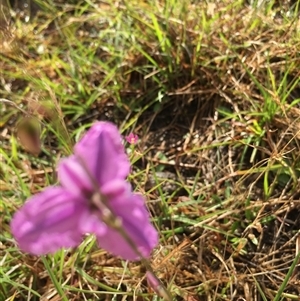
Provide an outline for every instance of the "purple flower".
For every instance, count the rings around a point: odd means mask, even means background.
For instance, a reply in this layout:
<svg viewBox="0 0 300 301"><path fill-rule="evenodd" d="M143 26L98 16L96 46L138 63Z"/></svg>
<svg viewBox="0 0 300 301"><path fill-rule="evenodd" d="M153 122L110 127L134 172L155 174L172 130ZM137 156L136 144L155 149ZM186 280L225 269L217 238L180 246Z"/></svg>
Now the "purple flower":
<svg viewBox="0 0 300 301"><path fill-rule="evenodd" d="M61 186L50 186L40 193L30 198L14 216L11 225L12 233L21 249L26 252L37 255L52 253L63 247L67 248L79 245L84 234L91 233L96 236L99 246L116 255L128 260L137 260L141 258L124 237L118 230L104 222L109 210L111 216L121 222L121 226L138 250L144 257L148 257L158 241L158 236L157 232L150 222L148 212L145 206L144 199L141 195L133 193L130 184L126 181L130 168L130 163L125 153L118 130L115 125L105 122L96 122L74 148L74 155L62 160L58 167L58 175ZM96 198L105 207L97 206Z"/></svg>
<svg viewBox="0 0 300 301"><path fill-rule="evenodd" d="M133 133L130 133L129 135L125 137L126 141L131 144L135 144L137 143L139 138L137 137L139 136Z"/></svg>

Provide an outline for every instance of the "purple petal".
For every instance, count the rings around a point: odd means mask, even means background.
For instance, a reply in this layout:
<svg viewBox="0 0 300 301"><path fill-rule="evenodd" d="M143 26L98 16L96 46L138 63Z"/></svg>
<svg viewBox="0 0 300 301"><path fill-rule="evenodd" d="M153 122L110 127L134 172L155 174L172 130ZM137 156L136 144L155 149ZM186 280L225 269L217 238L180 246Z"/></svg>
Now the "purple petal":
<svg viewBox="0 0 300 301"><path fill-rule="evenodd" d="M112 180L119 179L125 179L130 171L130 163L124 149L122 142L122 138L117 128L114 124L107 122L98 122L93 125L79 142L74 146L74 155L84 161L87 167L100 186Z"/></svg>
<svg viewBox="0 0 300 301"><path fill-rule="evenodd" d="M61 185L71 192L75 194L81 194L89 198L94 190L95 191L92 180L82 166L75 156L70 156L70 157L62 159L58 167L58 175ZM125 180L117 178L106 183L101 186L101 193L106 195L109 197L116 195L120 195L126 191L131 191L131 187ZM98 182L94 184L98 186Z"/></svg>
<svg viewBox="0 0 300 301"><path fill-rule="evenodd" d="M71 157L65 158L61 160L58 166L58 177L60 181L61 185L71 192L75 194L87 194L93 192L93 185L92 181L86 171L73 154Z"/></svg>
<svg viewBox="0 0 300 301"><path fill-rule="evenodd" d="M117 197L121 198L120 197L124 195L125 195L125 199L132 193L131 186L127 181L117 179L107 183L101 187L101 192L108 200L115 199Z"/></svg>
<svg viewBox="0 0 300 301"><path fill-rule="evenodd" d="M78 228L78 221L87 210L86 201L80 197L72 194L68 191L61 187L48 187L42 192L30 198L19 211L16 212L12 220L11 225L12 233L21 249L26 252L37 255L52 253L63 247L67 248L79 245L81 241L82 235Z"/></svg>
<svg viewBox="0 0 300 301"><path fill-rule="evenodd" d="M144 200L142 196L135 194L128 195L126 199L124 199L125 195L123 193L123 196L110 202L111 208L114 214L120 218L122 222L123 228L135 244L144 257L149 257L151 252L158 242L158 233L150 222L148 212L144 205ZM84 233L93 233L97 237L99 246L113 254L127 260L139 260L140 258L119 233L115 230L104 224L96 214L92 214L92 216L88 216L82 220L81 228Z"/></svg>

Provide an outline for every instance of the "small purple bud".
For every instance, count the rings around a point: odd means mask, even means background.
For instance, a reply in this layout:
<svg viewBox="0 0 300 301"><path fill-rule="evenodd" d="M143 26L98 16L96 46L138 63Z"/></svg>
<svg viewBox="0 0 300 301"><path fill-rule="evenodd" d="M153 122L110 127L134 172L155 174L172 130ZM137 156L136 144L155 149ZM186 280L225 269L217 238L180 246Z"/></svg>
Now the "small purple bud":
<svg viewBox="0 0 300 301"><path fill-rule="evenodd" d="M148 271L147 270L146 275L147 281L149 286L154 290L157 295L163 298L168 301L172 301L172 299L169 293L162 283L161 282L152 272Z"/></svg>

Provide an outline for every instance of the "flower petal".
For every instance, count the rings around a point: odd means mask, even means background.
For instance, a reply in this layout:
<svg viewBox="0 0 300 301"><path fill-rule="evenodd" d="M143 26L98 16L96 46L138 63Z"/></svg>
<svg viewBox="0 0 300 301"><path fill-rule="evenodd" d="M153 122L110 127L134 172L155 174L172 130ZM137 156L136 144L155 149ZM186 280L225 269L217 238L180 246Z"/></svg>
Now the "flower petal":
<svg viewBox="0 0 300 301"><path fill-rule="evenodd" d="M11 227L12 233L21 249L26 252L37 255L52 253L63 247L74 247L80 244L82 238L82 234L78 228L78 221L81 217L88 209L84 199L69 192L61 187L48 187L42 192L30 198L19 211L15 213L11 223Z"/></svg>
<svg viewBox="0 0 300 301"><path fill-rule="evenodd" d="M117 179L125 179L130 171L130 163L124 149L122 142L122 138L116 126L109 122L97 122L92 126L78 143L74 146L74 154L82 160L84 160L87 167L98 182L100 186L107 182Z"/></svg>
<svg viewBox="0 0 300 301"><path fill-rule="evenodd" d="M75 156L73 155L67 158L63 158L60 162L58 166L58 177L61 185L71 192L75 194L80 194L88 196L88 194L91 194L93 190L93 185L92 181L86 171Z"/></svg>
<svg viewBox="0 0 300 301"><path fill-rule="evenodd" d="M131 133L127 136L125 136L125 140L130 144L136 144L138 141L139 140L138 135L134 134L135 133Z"/></svg>
<svg viewBox="0 0 300 301"><path fill-rule="evenodd" d="M88 198L92 195L96 188L95 189L94 189L92 180L82 166L79 161L75 156L70 156L70 157L62 159L58 167L58 177L62 186L68 190L75 194L81 194ZM131 187L129 183L122 179L115 179L105 183L101 187L101 193L109 197L113 197L115 195L119 195L127 191L131 191ZM98 182L94 184L98 186Z"/></svg>
<svg viewBox="0 0 300 301"><path fill-rule="evenodd" d="M120 218L124 229L144 257L149 257L152 250L158 243L158 233L150 222L148 212L144 205L144 198L140 195L130 193L125 201L124 199L115 200L111 202L112 207L111 209L116 216ZM127 260L139 260L140 258L118 231L115 230L104 224L99 217L95 214L92 216L87 217L82 220L81 227L82 231L95 234L98 240L99 246L113 254Z"/></svg>

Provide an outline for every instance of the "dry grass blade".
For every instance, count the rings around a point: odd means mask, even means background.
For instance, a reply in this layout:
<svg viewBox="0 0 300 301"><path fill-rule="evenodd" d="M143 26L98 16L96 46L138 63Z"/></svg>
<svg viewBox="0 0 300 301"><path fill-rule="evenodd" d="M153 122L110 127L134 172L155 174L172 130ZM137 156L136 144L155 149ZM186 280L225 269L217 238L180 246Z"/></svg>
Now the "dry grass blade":
<svg viewBox="0 0 300 301"><path fill-rule="evenodd" d="M294 261L299 253L300 208L299 180L300 174L300 123L300 67L299 1L217 1L213 3L191 1L107 1L100 4L96 1L28 1L40 7L28 18L29 7L25 12L15 9L10 21L6 1L0 0L0 26L5 45L1 50L0 110L3 117L0 123L1 145L0 186L4 201L0 200L0 208L5 214L1 219L4 234L0 238L0 275L8 275L0 286L0 299L26 300L35 295L39 298L58 298L58 291L69 300L154 300L153 292L146 283L143 268L133 262L127 265L96 247L93 238L87 238L78 249L49 256L44 266L38 259L17 252L10 235L9 222L13 213L29 195L56 181L52 174L54 163L70 151L72 145L95 120L109 120L119 124L126 135L132 132L140 137L137 145L124 144L134 164L129 179L139 191L146 195L153 220L161 235L160 244L153 254L154 271L176 300L198 301L259 300L299 300L299 262ZM42 119L41 154L34 156L16 146L13 134L20 115ZM47 269L53 269L50 280Z"/></svg>

